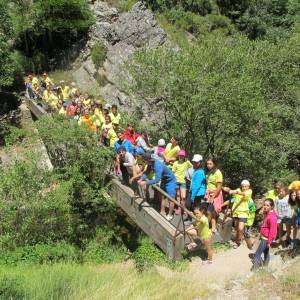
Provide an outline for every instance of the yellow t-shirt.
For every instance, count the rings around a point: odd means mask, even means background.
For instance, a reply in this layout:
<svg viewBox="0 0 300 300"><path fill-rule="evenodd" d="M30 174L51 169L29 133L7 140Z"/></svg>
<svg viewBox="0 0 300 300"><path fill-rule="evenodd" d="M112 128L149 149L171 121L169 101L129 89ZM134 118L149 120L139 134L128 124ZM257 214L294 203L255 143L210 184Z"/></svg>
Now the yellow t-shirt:
<svg viewBox="0 0 300 300"><path fill-rule="evenodd" d="M84 99L83 101L83 105L86 106L90 105L91 100L89 99Z"/></svg>
<svg viewBox="0 0 300 300"><path fill-rule="evenodd" d="M246 196L239 195L235 195L236 199L236 200L233 205L232 210L234 210L233 215L233 217L242 218L248 218L249 216L249 202L252 196L252 191L253 190L249 189L245 191ZM241 192L241 190L240 188L235 191ZM240 201L240 204L237 206L237 205ZM235 209L236 206L237 208Z"/></svg>
<svg viewBox="0 0 300 300"><path fill-rule="evenodd" d="M70 92L69 86L65 86L64 88L61 88L63 96L63 100L67 100L69 97L69 90Z"/></svg>
<svg viewBox="0 0 300 300"><path fill-rule="evenodd" d="M188 169L192 167L192 165L190 161L188 160L183 162L177 161L175 161L172 167L172 170L176 178L177 183L180 183L185 184L186 182L185 178L185 174Z"/></svg>
<svg viewBox="0 0 300 300"><path fill-rule="evenodd" d="M110 147L114 147L115 142L118 140L117 134L116 133L114 129L110 129L107 134L107 138L109 139L110 143Z"/></svg>
<svg viewBox="0 0 300 300"><path fill-rule="evenodd" d="M101 130L107 129L108 130L112 129L112 123L108 123L110 124L102 124Z"/></svg>
<svg viewBox="0 0 300 300"><path fill-rule="evenodd" d="M207 188L211 191L213 192L214 191L217 189L217 183L222 183L223 181L223 176L220 170L218 169L213 173L209 172L206 176L207 184Z"/></svg>
<svg viewBox="0 0 300 300"><path fill-rule="evenodd" d="M274 202L276 197L277 196L275 192L275 190L271 190L266 193L266 198L272 199Z"/></svg>
<svg viewBox="0 0 300 300"><path fill-rule="evenodd" d="M165 156L169 159L176 159L177 157L178 152L180 151L180 148L177 144L174 148L171 143L168 143L165 149L165 153L164 151Z"/></svg>
<svg viewBox="0 0 300 300"><path fill-rule="evenodd" d="M49 78L51 77L47 76L44 81L45 81L46 85L49 85L53 86L53 81Z"/></svg>
<svg viewBox="0 0 300 300"><path fill-rule="evenodd" d="M209 222L207 217L203 215L200 219L197 220L196 226L198 235L201 239L206 240L211 238L212 234L212 233L209 227Z"/></svg>
<svg viewBox="0 0 300 300"><path fill-rule="evenodd" d="M111 112L110 111L109 115L111 119L112 123L117 124L119 124L121 117L120 113L117 113L117 115L115 115Z"/></svg>
<svg viewBox="0 0 300 300"><path fill-rule="evenodd" d="M43 95L43 99L47 104L49 99L50 94L50 92L49 94L47 90L44 90Z"/></svg>
<svg viewBox="0 0 300 300"><path fill-rule="evenodd" d="M95 118L97 118L102 125L103 123L104 125L105 121L102 111L98 108L95 108L94 113Z"/></svg>
<svg viewBox="0 0 300 300"><path fill-rule="evenodd" d="M85 124L88 128L91 131L95 131L96 129L92 119L90 116L81 116L78 122L79 125Z"/></svg>
<svg viewBox="0 0 300 300"><path fill-rule="evenodd" d="M37 84L38 86L39 81L37 77L33 77L32 80L32 85Z"/></svg>
<svg viewBox="0 0 300 300"><path fill-rule="evenodd" d="M294 181L289 185L288 189L289 187L289 190L300 190L300 181Z"/></svg>
<svg viewBox="0 0 300 300"><path fill-rule="evenodd" d="M63 108L65 107L61 107L58 113L62 115L66 115L66 110Z"/></svg>
<svg viewBox="0 0 300 300"><path fill-rule="evenodd" d="M49 95L48 102L52 109L53 109L57 110L57 107L59 99L55 94L52 93Z"/></svg>

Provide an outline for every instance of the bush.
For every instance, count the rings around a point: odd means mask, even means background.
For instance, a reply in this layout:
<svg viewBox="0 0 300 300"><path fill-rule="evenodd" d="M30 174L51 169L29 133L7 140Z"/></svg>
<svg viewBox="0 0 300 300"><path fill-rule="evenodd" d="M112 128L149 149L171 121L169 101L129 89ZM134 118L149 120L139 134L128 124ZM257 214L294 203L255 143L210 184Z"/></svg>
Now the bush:
<svg viewBox="0 0 300 300"><path fill-rule="evenodd" d="M61 242L45 244L38 244L31 246L25 246L16 248L14 251L7 251L2 253L0 260L0 264L5 265L10 265L20 263L27 263L31 264L40 263L51 263L64 261L69 262L74 262L78 260L78 250L73 246L63 241Z"/></svg>
<svg viewBox="0 0 300 300"><path fill-rule="evenodd" d="M98 41L93 46L91 50L91 57L94 64L97 69L100 67L102 67L104 62L106 58L106 51L107 51L105 47L102 42Z"/></svg>
<svg viewBox="0 0 300 300"><path fill-rule="evenodd" d="M139 247L136 250L133 254L133 258L136 266L139 271L142 271L151 267L155 265L156 264L160 264L167 263L167 259L164 253L159 249L155 245L152 240L147 237L145 237L141 239Z"/></svg>
<svg viewBox="0 0 300 300"><path fill-rule="evenodd" d="M83 254L83 260L86 262L106 263L115 262L123 261L127 254L127 250L124 246L120 238L116 235L114 231L108 227L104 228L99 228L96 233L94 239L90 241L87 245Z"/></svg>

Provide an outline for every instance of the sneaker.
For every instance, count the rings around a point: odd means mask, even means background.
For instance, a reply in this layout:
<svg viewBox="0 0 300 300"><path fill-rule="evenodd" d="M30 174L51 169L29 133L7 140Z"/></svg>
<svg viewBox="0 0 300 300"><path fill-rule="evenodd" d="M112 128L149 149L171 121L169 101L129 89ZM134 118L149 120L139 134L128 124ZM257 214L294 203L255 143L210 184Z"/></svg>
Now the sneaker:
<svg viewBox="0 0 300 300"><path fill-rule="evenodd" d="M212 260L204 260L203 262L202 260L202 265L211 265L212 264Z"/></svg>
<svg viewBox="0 0 300 300"><path fill-rule="evenodd" d="M168 214L166 217L167 220L170 221L173 219L173 216Z"/></svg>

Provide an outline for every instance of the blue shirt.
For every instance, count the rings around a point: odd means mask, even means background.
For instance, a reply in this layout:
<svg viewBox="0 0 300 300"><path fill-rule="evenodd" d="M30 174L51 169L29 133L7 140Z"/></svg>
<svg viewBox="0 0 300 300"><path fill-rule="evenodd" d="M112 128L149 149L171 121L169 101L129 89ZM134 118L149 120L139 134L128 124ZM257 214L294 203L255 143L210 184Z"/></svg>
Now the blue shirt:
<svg viewBox="0 0 300 300"><path fill-rule="evenodd" d="M195 170L192 176L191 185L191 198L194 202L195 197L198 196L205 196L206 190L206 179L205 174L203 169L198 169L196 170Z"/></svg>
<svg viewBox="0 0 300 300"><path fill-rule="evenodd" d="M123 146L126 148L126 151L132 154L134 154L134 148L132 144L129 140L124 139L122 143L120 140L119 140L114 143L114 149L117 153L119 149L122 145Z"/></svg>
<svg viewBox="0 0 300 300"><path fill-rule="evenodd" d="M176 178L173 172L163 163L158 160L155 159L152 166L148 168L147 167L146 173L141 178L141 180L145 180L148 185L153 185L161 181L164 183L168 183L173 182L176 184ZM152 180L147 179L147 177L153 169L155 178Z"/></svg>

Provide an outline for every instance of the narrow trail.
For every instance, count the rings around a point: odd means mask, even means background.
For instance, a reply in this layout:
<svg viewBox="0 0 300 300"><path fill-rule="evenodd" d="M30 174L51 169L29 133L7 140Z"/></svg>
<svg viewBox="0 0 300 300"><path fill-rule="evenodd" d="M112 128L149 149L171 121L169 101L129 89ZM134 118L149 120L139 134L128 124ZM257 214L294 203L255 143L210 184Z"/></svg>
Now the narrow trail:
<svg viewBox="0 0 300 300"><path fill-rule="evenodd" d="M248 254L254 252L258 245L259 241L257 240L252 251L247 248L245 244L242 244L238 249L230 249L223 252L215 253L213 259L213 264L209 265L203 265L200 257L193 257L188 269L182 273L178 273L162 267L157 268L161 275L168 278L178 278L178 276L183 276L190 279L189 281L199 282L199 285L207 286L212 293L212 296L204 299L219 300L248 300L248 291L242 285L254 274L250 271L252 264ZM280 255L274 255L275 249L271 253L271 257L269 269L272 273L279 271L284 267ZM204 298L197 298L194 300L199 300Z"/></svg>

